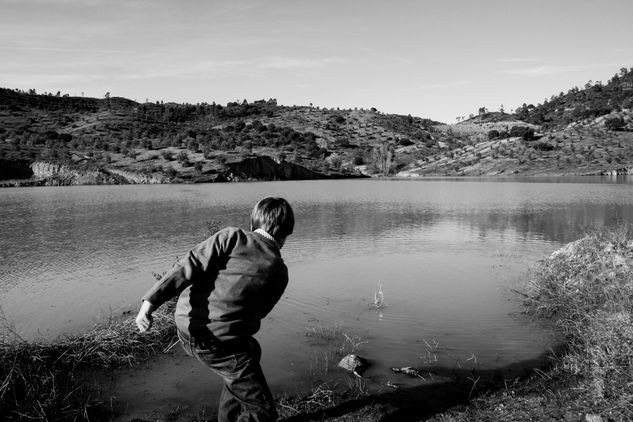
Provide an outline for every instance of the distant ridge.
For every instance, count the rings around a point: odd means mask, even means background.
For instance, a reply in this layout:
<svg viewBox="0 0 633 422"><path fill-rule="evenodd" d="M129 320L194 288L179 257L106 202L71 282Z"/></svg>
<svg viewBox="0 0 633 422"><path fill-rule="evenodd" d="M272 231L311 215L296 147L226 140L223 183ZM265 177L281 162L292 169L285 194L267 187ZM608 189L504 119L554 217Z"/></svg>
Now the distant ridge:
<svg viewBox="0 0 633 422"><path fill-rule="evenodd" d="M0 158L8 168L0 174L2 180L17 179L3 184L61 184L87 180L95 183L198 182L237 180L262 180L263 175L318 175L330 178L374 175L399 177L516 174L609 174L633 167L633 149L631 109L633 105L633 72L623 68L607 84L593 83L553 96L542 104L521 106L513 113L482 110L457 124L450 125L411 115L386 114L374 109L332 109L309 106L282 106L274 99L210 104L142 103L119 97L91 98L0 88ZM69 171L102 176L37 180L23 166L34 162L56 164ZM251 162L258 157L271 157L272 161L261 160L257 163L293 164L295 170L277 173L282 170L264 169L257 174L233 174L234 168L249 169L253 165L235 166L241 162Z"/></svg>

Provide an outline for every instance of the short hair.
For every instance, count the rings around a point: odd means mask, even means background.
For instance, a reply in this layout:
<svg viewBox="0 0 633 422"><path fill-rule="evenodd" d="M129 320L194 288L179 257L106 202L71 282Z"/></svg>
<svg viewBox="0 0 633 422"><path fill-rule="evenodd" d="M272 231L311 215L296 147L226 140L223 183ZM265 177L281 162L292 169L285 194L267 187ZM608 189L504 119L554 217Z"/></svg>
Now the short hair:
<svg viewBox="0 0 633 422"><path fill-rule="evenodd" d="M263 229L278 241L292 234L294 227L294 214L290 205L285 199L278 197L266 197L258 202L254 207L251 216L251 230Z"/></svg>

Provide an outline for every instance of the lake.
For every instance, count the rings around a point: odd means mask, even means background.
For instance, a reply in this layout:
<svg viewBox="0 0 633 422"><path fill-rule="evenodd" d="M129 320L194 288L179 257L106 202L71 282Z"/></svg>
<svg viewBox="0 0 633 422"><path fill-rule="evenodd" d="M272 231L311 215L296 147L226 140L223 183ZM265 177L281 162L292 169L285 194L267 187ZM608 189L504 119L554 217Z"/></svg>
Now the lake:
<svg viewBox="0 0 633 422"><path fill-rule="evenodd" d="M52 338L88 329L98 317L137 311L142 294L155 282L151 272L162 272L196 243L203 240L208 220L218 220L221 224L248 227L250 211L257 200L265 196L283 196L294 206L296 229L281 251L290 271L290 284L279 304L264 322L258 337L264 349L263 366L274 389L287 389L316 368L330 372L337 362L328 362L327 349L313 334L339 330L360 346L358 353L372 360L374 375L386 377L390 366L459 365L476 362L482 368L499 368L539 357L553 342L549 331L526 322L516 314L519 308L511 290L519 285L528 267L565 244L580 237L587 227L613 226L622 222L633 222L633 182L625 178L482 178L464 179L299 181L225 184L97 186L12 188L0 190L0 266L0 310L23 338ZM380 287L385 301L381 308L371 306Z"/></svg>

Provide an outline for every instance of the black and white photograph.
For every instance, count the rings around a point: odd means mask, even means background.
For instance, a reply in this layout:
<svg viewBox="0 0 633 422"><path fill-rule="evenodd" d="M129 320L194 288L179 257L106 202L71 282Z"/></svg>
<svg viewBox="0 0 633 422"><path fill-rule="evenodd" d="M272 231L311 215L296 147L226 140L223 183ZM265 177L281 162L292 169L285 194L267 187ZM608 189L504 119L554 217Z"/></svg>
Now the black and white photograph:
<svg viewBox="0 0 633 422"><path fill-rule="evenodd" d="M633 4L628 0L390 0L0 0L0 421L215 422L430 422L510 421L633 422Z"/></svg>

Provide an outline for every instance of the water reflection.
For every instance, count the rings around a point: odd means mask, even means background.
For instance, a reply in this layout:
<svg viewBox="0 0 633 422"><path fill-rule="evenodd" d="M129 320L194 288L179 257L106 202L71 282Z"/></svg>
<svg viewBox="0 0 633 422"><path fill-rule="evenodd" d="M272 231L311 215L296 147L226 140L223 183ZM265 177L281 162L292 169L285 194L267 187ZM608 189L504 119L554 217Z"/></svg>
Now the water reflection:
<svg viewBox="0 0 633 422"><path fill-rule="evenodd" d="M215 219L226 225L248 226L248 215L253 204L264 195L284 196L294 205L297 225L283 252L291 272L291 284L278 307L265 322L261 337L268 354L266 364L275 369L275 359L300 362L312 351L301 336L307 326L340 323L350 332L367 337L366 353L396 359L404 366L418 363L430 338L439 342L445 364L462 360L475 353L490 366L505 365L540 354L548 341L538 327L533 328L510 316L517 309L506 293L527 266L564 244L579 237L587 226L607 226L633 221L633 192L628 179L585 178L550 184L544 179L433 179L418 181L384 180L324 181L178 186L117 186L11 189L0 191L0 259L0 305L22 335L51 337L87 328L98 314L137 308L139 298L153 282L152 271L162 271L203 237L206 220ZM378 311L369 306L378 282L384 285L386 307Z"/></svg>

